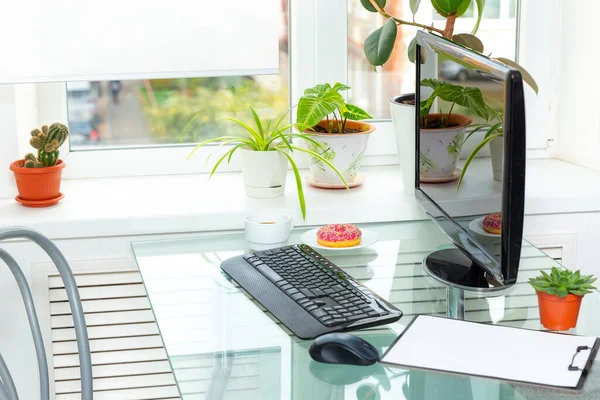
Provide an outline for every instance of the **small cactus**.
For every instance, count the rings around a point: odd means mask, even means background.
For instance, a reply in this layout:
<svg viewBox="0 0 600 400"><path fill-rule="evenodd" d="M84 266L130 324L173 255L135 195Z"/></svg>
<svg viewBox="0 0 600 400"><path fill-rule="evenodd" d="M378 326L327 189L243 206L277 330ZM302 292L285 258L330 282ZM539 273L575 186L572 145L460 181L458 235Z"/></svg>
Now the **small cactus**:
<svg viewBox="0 0 600 400"><path fill-rule="evenodd" d="M60 147L68 137L69 131L65 125L58 123L54 123L49 127L46 125L42 126L41 130L36 128L31 131L31 137L30 142L31 146L37 150L37 157L31 153L26 154L24 165L27 168L38 168L55 166L58 161Z"/></svg>

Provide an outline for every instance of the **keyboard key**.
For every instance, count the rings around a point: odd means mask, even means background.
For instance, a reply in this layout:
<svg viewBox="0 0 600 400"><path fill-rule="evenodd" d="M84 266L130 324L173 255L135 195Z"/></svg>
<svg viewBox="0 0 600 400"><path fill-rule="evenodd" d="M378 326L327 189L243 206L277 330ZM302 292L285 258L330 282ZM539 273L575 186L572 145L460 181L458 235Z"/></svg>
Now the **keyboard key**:
<svg viewBox="0 0 600 400"><path fill-rule="evenodd" d="M319 319L323 324L326 321L333 319L333 317L328 315L324 316L320 318Z"/></svg>
<svg viewBox="0 0 600 400"><path fill-rule="evenodd" d="M317 298L313 300L313 303L316 305L322 306L327 304L324 300Z"/></svg>
<svg viewBox="0 0 600 400"><path fill-rule="evenodd" d="M368 311L367 314L368 317L379 316L379 313L377 311L371 310L372 311Z"/></svg>
<svg viewBox="0 0 600 400"><path fill-rule="evenodd" d="M318 319L320 318L329 315L324 311L322 310L317 308L310 311L311 315Z"/></svg>
<svg viewBox="0 0 600 400"><path fill-rule="evenodd" d="M298 290L292 287L293 288L286 289L285 291L288 296L291 296L295 294L300 293Z"/></svg>
<svg viewBox="0 0 600 400"><path fill-rule="evenodd" d="M344 312L340 314L344 317L348 317L352 316L352 313L346 312Z"/></svg>
<svg viewBox="0 0 600 400"><path fill-rule="evenodd" d="M280 275L265 264L262 264L255 267L261 274L263 274L266 278L275 283L279 281L284 280L283 279Z"/></svg>
<svg viewBox="0 0 600 400"><path fill-rule="evenodd" d="M299 292L289 296L291 298L296 301L303 299L307 299L306 298L302 293Z"/></svg>
<svg viewBox="0 0 600 400"><path fill-rule="evenodd" d="M313 303L309 303L311 304L305 304L304 307L307 311L311 311L318 308L320 306L318 306Z"/></svg>
<svg viewBox="0 0 600 400"><path fill-rule="evenodd" d="M359 314L361 315L352 315L348 317L346 317L348 321L354 321L358 320L363 319L366 317L364 314Z"/></svg>
<svg viewBox="0 0 600 400"><path fill-rule="evenodd" d="M341 324L349 321L345 318L335 318L331 320L325 322L324 325L328 326L332 326Z"/></svg>
<svg viewBox="0 0 600 400"><path fill-rule="evenodd" d="M300 288L299 291L307 297L310 298L318 297L310 290L305 288Z"/></svg>
<svg viewBox="0 0 600 400"><path fill-rule="evenodd" d="M321 297L326 296L326 293L321 290L317 288L313 289L311 289L314 294L318 297Z"/></svg>

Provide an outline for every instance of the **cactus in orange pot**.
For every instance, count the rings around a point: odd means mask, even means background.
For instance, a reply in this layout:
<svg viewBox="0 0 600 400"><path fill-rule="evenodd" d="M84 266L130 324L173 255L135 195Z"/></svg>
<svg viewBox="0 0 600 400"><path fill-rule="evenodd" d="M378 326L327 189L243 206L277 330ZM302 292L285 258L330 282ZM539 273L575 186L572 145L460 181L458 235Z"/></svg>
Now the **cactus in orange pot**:
<svg viewBox="0 0 600 400"><path fill-rule="evenodd" d="M68 128L64 125L59 123L54 123L49 127L46 125L42 126L41 130L37 128L31 131L31 137L30 142L31 146L38 150L37 158L32 152L25 155L25 161L24 166L27 168L35 168L50 167L57 164L59 156L59 148L64 142L68 136L69 132Z"/></svg>

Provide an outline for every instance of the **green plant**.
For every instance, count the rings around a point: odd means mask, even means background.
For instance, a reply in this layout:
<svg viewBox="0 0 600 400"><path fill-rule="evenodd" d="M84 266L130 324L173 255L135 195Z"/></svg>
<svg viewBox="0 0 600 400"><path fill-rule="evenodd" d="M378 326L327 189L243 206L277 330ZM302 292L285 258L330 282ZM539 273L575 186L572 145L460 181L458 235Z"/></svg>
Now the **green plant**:
<svg viewBox="0 0 600 400"><path fill-rule="evenodd" d="M397 26L406 25L424 29L432 33L437 34L462 46L467 47L479 53L484 53L484 46L480 39L475 36L479 28L485 5L485 0L431 0L431 4L438 14L446 19L444 29L440 29L433 26L415 22L414 17L422 0L410 0L410 7L413 17L412 22L392 16L385 11L387 0L360 0L364 8L371 12L376 12L386 18L384 25L377 29L368 36L364 43L364 52L369 63L375 67L384 65L391 56L396 42ZM477 19L475 25L470 33L464 33L454 34L454 28L456 18L461 17L474 1L477 7ZM537 94L538 88L532 76L521 66L513 61L500 57L492 58L520 71L525 81ZM416 38L413 38L408 48L409 61L414 62L416 57Z"/></svg>
<svg viewBox="0 0 600 400"><path fill-rule="evenodd" d="M54 166L58 162L59 154L59 149L68 136L69 132L68 128L64 125L59 123L52 123L49 128L47 125L42 126L41 130L37 128L31 131L31 136L30 143L33 148L37 149L37 158L32 152L25 155L24 167L29 168L41 168Z"/></svg>
<svg viewBox="0 0 600 400"><path fill-rule="evenodd" d="M372 118L368 113L357 106L346 103L340 92L350 89L349 86L336 82L333 87L328 83L316 85L317 86L305 90L303 95L299 100L297 112L297 123L301 130L313 128L323 119L327 119L327 128L325 128L328 133L345 133L346 120L359 120ZM328 119L331 113L332 119Z"/></svg>
<svg viewBox="0 0 600 400"><path fill-rule="evenodd" d="M321 145L312 138L310 134L289 132L297 124L289 124L281 126L289 111L276 120L270 120L264 123L253 108L249 107L254 120L255 128L240 120L228 117L224 119L235 123L244 128L248 136L224 136L203 141L194 148L187 157L188 160L197 150L211 143L221 143L217 148L227 145L233 146L223 154L214 165L210 174L211 178L221 164L225 159L229 163L234 153L241 148L256 151L276 151L284 155L291 165L296 181L299 202L303 218L306 219L306 207L301 178L296 164L291 155L294 151L306 153L321 161L329 167L341 178L347 189L347 184L341 173L337 170L331 162L314 150L300 147L293 144L293 138L306 140L314 148L321 149Z"/></svg>
<svg viewBox="0 0 600 400"><path fill-rule="evenodd" d="M488 123L476 125L474 130L468 134L464 141L465 142L476 133L480 131L486 131L482 140L479 144L475 146L469 155L466 159L461 172L458 183L458 188L459 190L467 170L472 161L483 148L494 139L503 137L504 120L502 112L497 112L487 105L486 106L492 116L488 121L492 121L496 120L498 122L492 123Z"/></svg>
<svg viewBox="0 0 600 400"><path fill-rule="evenodd" d="M474 114L487 120L489 117L489 107L485 104L481 90L474 87L465 87L444 82L434 79L423 79L419 85L434 89L431 94L427 99L420 101L420 124L421 128L444 128L448 127L448 123L455 105L457 104L466 108ZM446 115L440 109L440 116L434 120L429 118L431 108L436 98L452 103Z"/></svg>
<svg viewBox="0 0 600 400"><path fill-rule="evenodd" d="M560 297L565 297L570 294L582 296L591 292L597 288L592 285L597 279L591 275L586 275L582 276L579 270L574 272L566 269L559 269L553 266L550 274L540 270L541 275L534 278L530 278L528 282L536 291L543 292Z"/></svg>

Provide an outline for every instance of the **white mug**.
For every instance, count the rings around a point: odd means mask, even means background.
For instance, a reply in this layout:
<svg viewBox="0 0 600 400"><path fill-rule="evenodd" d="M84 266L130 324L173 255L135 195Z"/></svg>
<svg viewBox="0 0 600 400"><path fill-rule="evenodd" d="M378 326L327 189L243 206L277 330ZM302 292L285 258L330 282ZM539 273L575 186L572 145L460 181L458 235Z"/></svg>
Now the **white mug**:
<svg viewBox="0 0 600 400"><path fill-rule="evenodd" d="M258 213L247 216L245 220L245 238L249 245L251 250L265 250L271 248L281 247L286 245L293 227L291 217L273 213Z"/></svg>

